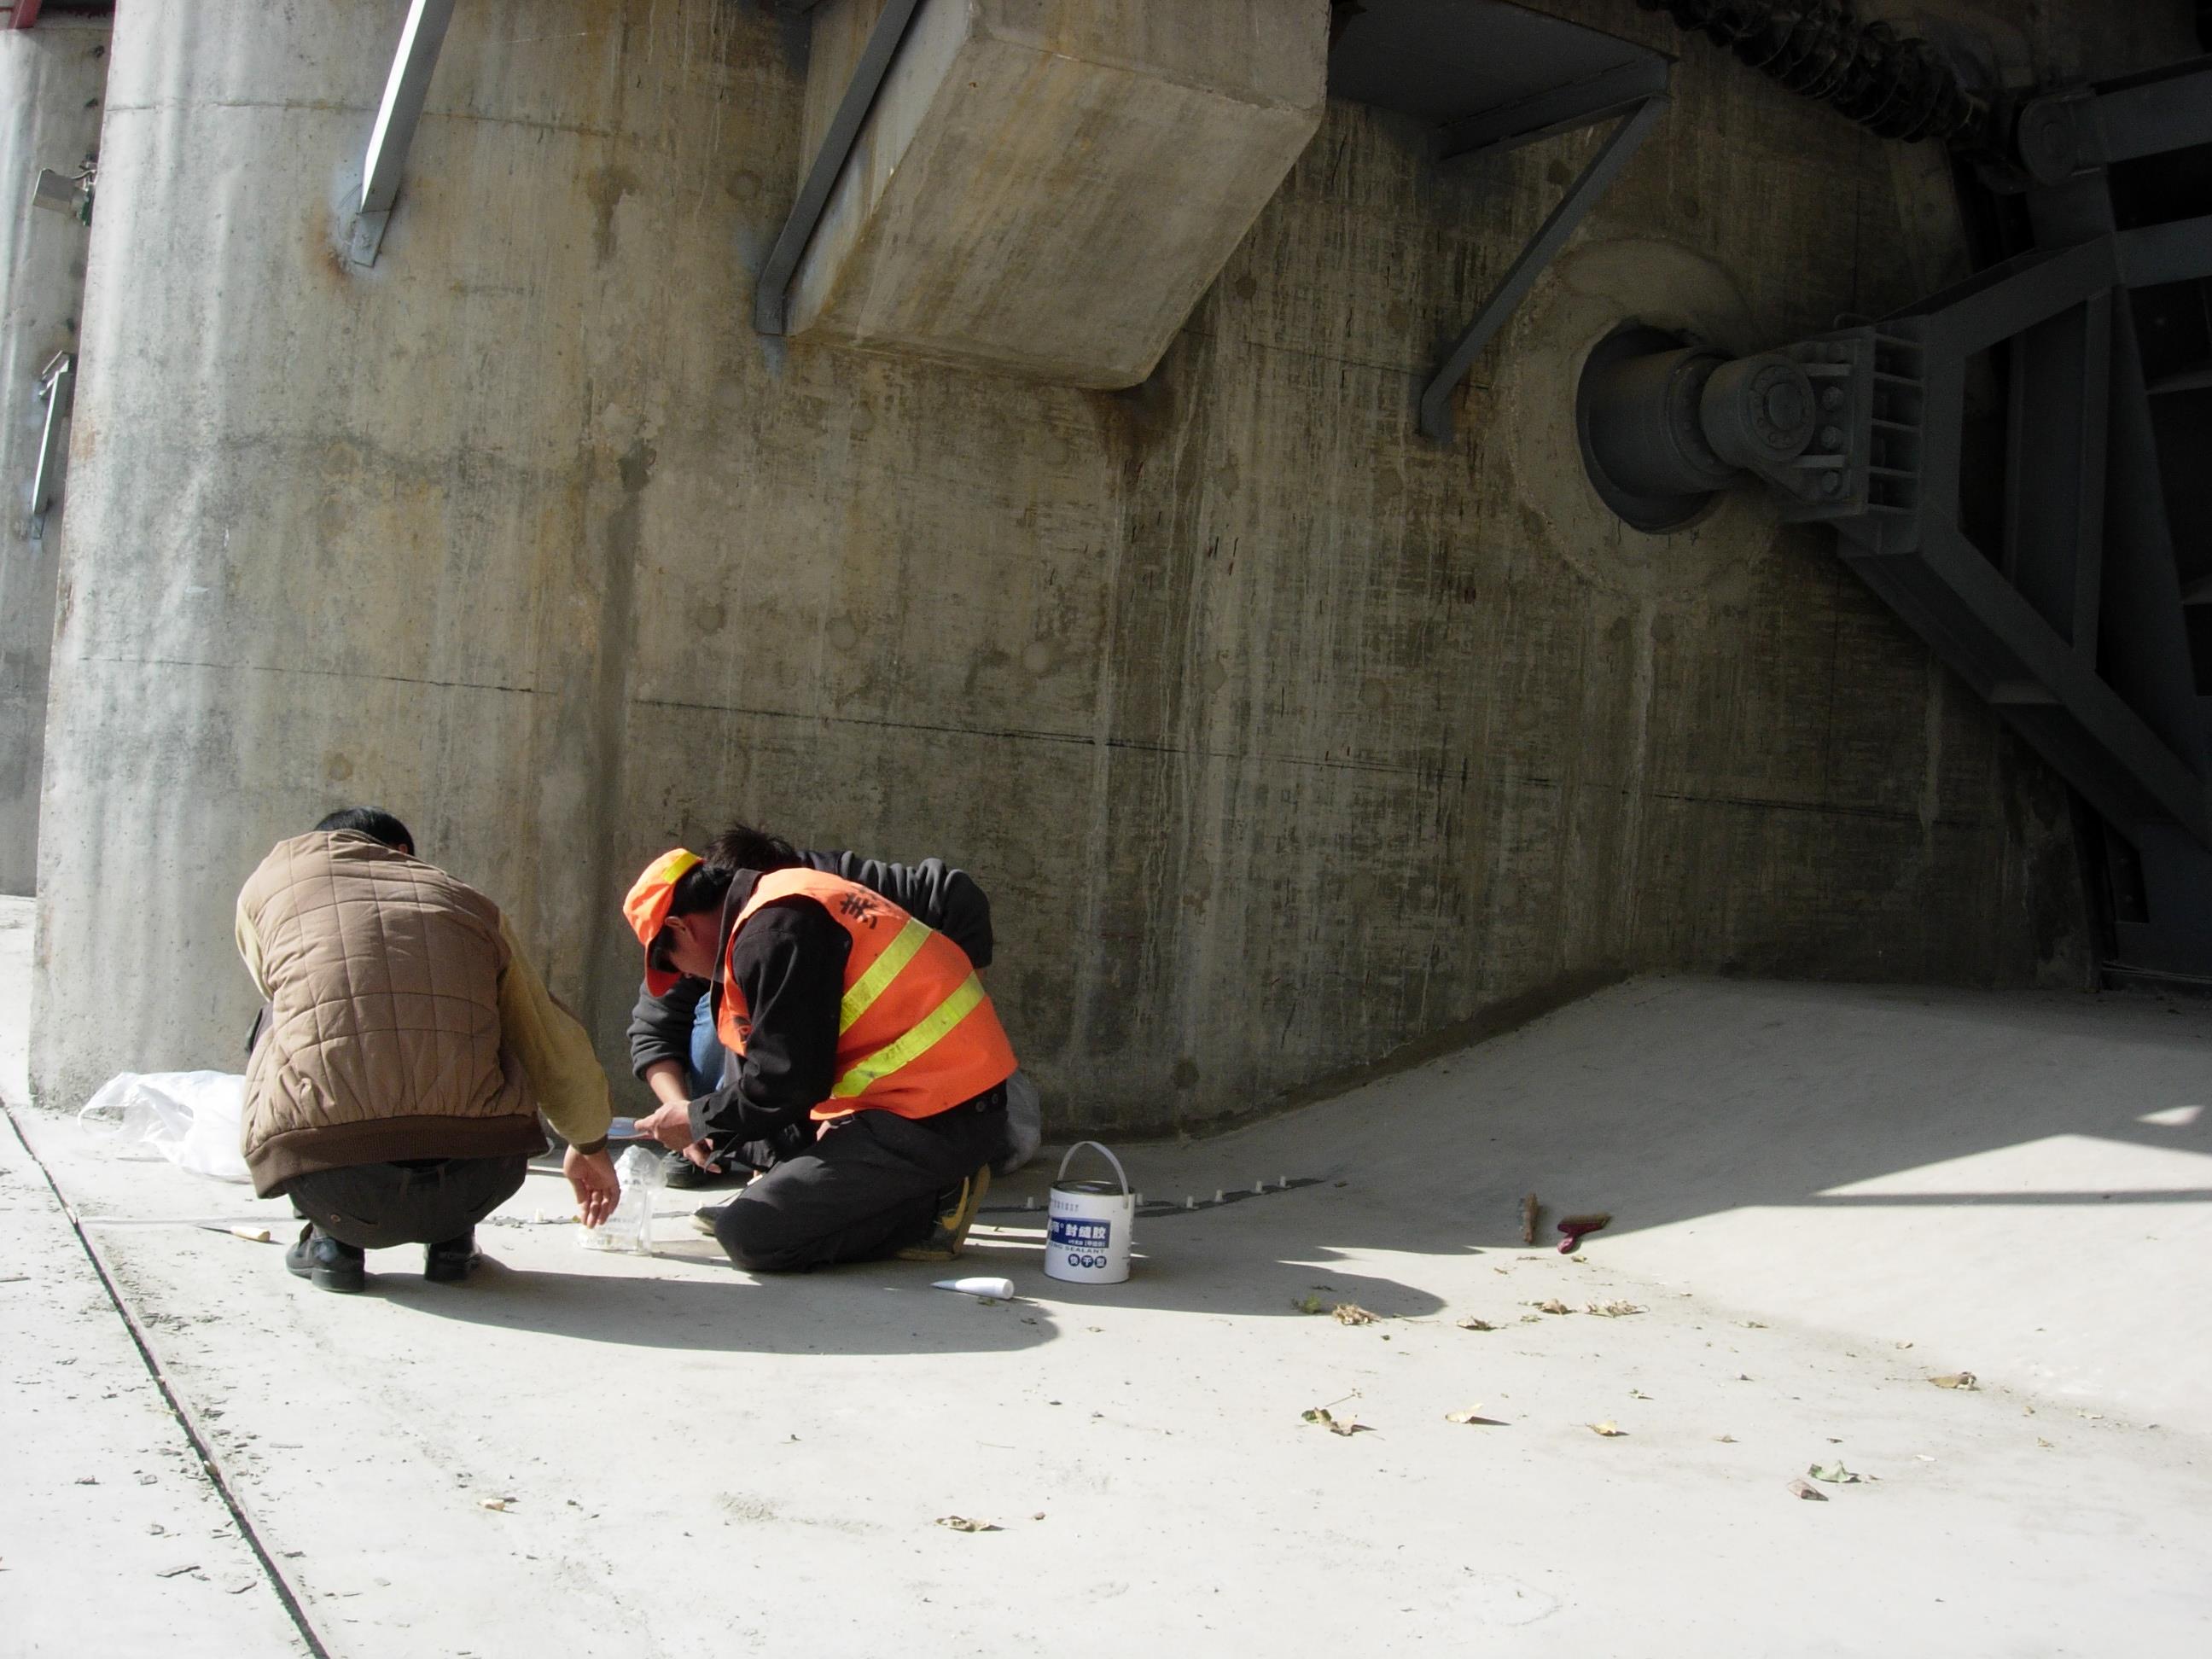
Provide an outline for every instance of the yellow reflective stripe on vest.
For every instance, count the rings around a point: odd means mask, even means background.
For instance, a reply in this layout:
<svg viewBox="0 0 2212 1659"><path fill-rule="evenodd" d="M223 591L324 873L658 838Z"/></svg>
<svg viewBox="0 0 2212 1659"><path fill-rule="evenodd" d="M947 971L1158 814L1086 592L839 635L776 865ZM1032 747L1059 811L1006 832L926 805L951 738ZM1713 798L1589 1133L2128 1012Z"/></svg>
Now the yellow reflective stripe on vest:
<svg viewBox="0 0 2212 1659"><path fill-rule="evenodd" d="M929 939L932 930L921 921L910 918L868 969L844 994L841 1004L840 1036L858 1022Z"/></svg>
<svg viewBox="0 0 2212 1659"><path fill-rule="evenodd" d="M870 1085L919 1059L954 1029L982 1000L984 994L979 980L972 972L941 1004L901 1036L859 1061L835 1080L831 1098L847 1098L861 1093Z"/></svg>

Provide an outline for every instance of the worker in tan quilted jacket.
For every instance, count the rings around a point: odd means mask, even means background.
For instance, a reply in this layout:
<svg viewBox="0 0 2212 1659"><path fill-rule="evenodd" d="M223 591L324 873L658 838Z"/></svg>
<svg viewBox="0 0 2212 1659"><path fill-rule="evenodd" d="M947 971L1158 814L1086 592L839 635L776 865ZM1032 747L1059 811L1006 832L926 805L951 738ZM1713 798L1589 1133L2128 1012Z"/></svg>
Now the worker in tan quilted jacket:
<svg viewBox="0 0 2212 1659"><path fill-rule="evenodd" d="M538 1109L568 1143L562 1164L587 1227L606 1219L620 1192L605 1145L610 1118L607 1081L581 1025L550 998L492 901L415 855L412 835L395 817L374 808L353 808L328 816L311 833L279 842L245 884L236 906L238 948L268 1004L255 1030L246 1077L242 1147L258 1194L289 1196L307 1227L286 1255L289 1269L327 1291L362 1290L366 1249L423 1243L426 1279L459 1281L476 1265L473 1228L522 1185L530 1158L545 1148Z"/></svg>

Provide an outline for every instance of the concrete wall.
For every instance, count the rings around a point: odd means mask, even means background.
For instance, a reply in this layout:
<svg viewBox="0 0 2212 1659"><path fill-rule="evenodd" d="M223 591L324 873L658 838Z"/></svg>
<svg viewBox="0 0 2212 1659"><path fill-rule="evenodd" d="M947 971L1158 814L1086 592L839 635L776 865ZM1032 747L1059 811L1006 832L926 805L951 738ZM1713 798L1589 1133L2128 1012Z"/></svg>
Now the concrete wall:
<svg viewBox="0 0 2212 1659"><path fill-rule="evenodd" d="M42 540L29 537L31 496L46 410L35 395L40 371L58 352L75 347L88 236L84 228L64 214L29 207L35 179L41 167L70 174L97 146L106 70L107 21L55 15L36 30L0 32L0 893L28 894L35 883L41 760L63 512L51 512Z"/></svg>
<svg viewBox="0 0 2212 1659"><path fill-rule="evenodd" d="M252 1001L228 939L232 895L269 843L339 803L371 799L410 819L425 851L501 899L617 1067L638 962L614 907L646 856L742 811L811 844L963 861L995 896L1004 951L991 985L1062 1123L1206 1127L1437 1033L1599 975L1662 966L1909 981L2078 981L2085 959L2064 796L1807 532L1734 502L1676 538L1642 538L1597 514L1559 424L1579 352L1626 307L1692 320L1759 345L1911 297L1883 149L1711 52L1686 52L1677 109L1478 372L1449 450L1416 439L1411 406L1430 363L1551 206L1588 137L1439 176L1387 119L1339 105L1150 380L1132 393L1094 394L751 334L750 280L794 187L805 89L779 24L717 0L461 7L378 266L343 268L341 201L389 55L393 7L141 0L118 38L90 287L42 856L35 1083L58 1106L118 1067L233 1062ZM1626 2L1558 9L1626 30L1652 24Z"/></svg>

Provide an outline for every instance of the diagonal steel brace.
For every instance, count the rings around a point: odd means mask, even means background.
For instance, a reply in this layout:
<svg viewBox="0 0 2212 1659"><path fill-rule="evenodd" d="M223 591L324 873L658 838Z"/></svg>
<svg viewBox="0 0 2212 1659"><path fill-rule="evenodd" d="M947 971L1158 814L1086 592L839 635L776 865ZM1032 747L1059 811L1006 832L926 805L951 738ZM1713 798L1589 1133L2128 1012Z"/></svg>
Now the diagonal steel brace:
<svg viewBox="0 0 2212 1659"><path fill-rule="evenodd" d="M1451 405L1454 392L1480 353L1568 240L1593 205L1621 172L1663 114L1669 100L1664 94L1653 94L1638 103L1607 138L1476 315L1422 393L1419 403L1419 429L1440 443L1452 441L1455 432Z"/></svg>
<svg viewBox="0 0 2212 1659"><path fill-rule="evenodd" d="M921 0L890 0L872 26L849 82L781 230L759 276L755 292L754 327L760 333L780 336L786 331L788 289Z"/></svg>

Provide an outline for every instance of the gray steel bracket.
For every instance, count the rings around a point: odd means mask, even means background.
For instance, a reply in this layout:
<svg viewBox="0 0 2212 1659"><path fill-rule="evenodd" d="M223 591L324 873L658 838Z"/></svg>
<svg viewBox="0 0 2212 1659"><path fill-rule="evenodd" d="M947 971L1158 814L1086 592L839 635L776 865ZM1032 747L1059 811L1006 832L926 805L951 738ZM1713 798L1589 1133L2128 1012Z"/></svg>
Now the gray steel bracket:
<svg viewBox="0 0 2212 1659"><path fill-rule="evenodd" d="M374 264L396 197L406 158L452 15L454 0L411 0L363 161L362 196L350 234L348 257L354 265L366 267Z"/></svg>
<svg viewBox="0 0 2212 1659"><path fill-rule="evenodd" d="M1454 438L1451 400L1457 387L1481 352L1656 126L1670 100L1663 88L1667 65L1659 59L1659 90L1642 92L1569 189L1439 366L1419 399L1421 433L1442 443ZM1547 94L1541 111L1532 99L1519 107L1540 118L1530 130L1498 132L1489 114L1464 120L1448 130L1446 143L1481 136L1485 152L1585 125L1620 112L1626 83L1620 76L1607 76L1588 86L1594 100L1578 118L1561 109L1558 101L1565 94ZM1501 111L1498 118L1510 118L1514 111ZM1455 154L1476 153L1462 148Z"/></svg>
<svg viewBox="0 0 2212 1659"><path fill-rule="evenodd" d="M72 411L76 354L65 351L56 356L40 373L37 397L46 405L38 462L32 490L28 539L42 541L46 517L59 494L63 458L60 444L61 428Z"/></svg>
<svg viewBox="0 0 2212 1659"><path fill-rule="evenodd" d="M818 150L809 167L789 214L760 274L755 291L754 326L760 333L780 336L787 331L788 289L921 0L889 0L873 26Z"/></svg>

